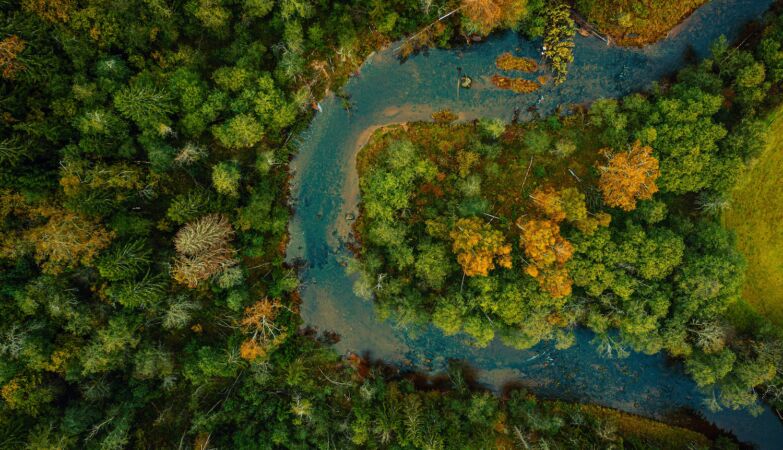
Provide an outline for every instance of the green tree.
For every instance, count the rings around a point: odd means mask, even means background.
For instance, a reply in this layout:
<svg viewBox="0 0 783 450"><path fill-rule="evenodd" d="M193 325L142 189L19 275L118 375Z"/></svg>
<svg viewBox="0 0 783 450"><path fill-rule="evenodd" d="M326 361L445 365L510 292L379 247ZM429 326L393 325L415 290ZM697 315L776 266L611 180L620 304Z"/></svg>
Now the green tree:
<svg viewBox="0 0 783 450"><path fill-rule="evenodd" d="M235 162L229 161L224 161L212 167L212 183L216 191L220 194L232 197L239 197L239 187L241 179L241 174L238 166Z"/></svg>
<svg viewBox="0 0 783 450"><path fill-rule="evenodd" d="M153 88L140 83L136 83L118 91L114 96L114 105L122 115L132 120L141 128L158 130L161 125L164 125L168 122L167 115L173 111L170 101L170 95L162 90Z"/></svg>
<svg viewBox="0 0 783 450"><path fill-rule="evenodd" d="M240 114L233 117L221 125L217 125L212 128L212 132L216 139L224 146L230 149L236 149L252 147L263 139L264 135L264 129L260 123L251 114Z"/></svg>

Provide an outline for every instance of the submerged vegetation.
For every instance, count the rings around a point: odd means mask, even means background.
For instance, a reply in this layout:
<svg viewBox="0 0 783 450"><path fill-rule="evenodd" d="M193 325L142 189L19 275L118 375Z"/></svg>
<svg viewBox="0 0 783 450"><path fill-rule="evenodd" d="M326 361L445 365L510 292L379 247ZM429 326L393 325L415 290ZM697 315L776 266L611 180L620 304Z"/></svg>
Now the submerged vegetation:
<svg viewBox="0 0 783 450"><path fill-rule="evenodd" d="M507 345L526 349L545 339L555 341L558 348L572 345L572 328L585 325L595 333L596 350L607 357L623 357L631 350L653 354L662 351L685 360L685 369L705 391L707 406L757 409L760 397L780 406L783 347L780 331L763 318L734 315L741 302L746 265L730 232L723 228L705 199L726 197L745 163L760 153L766 139L764 114L779 103L782 21L774 18L752 50L730 49L724 39L714 44L711 58L681 71L673 82L656 86L649 93L631 95L622 100L599 100L588 109L523 124L508 124L487 118L471 123L413 123L377 134L359 155L361 215L355 226L359 243L356 292L375 299L382 316L410 326L431 322L448 334L464 333L475 346L484 347L497 336Z"/></svg>
<svg viewBox="0 0 783 450"><path fill-rule="evenodd" d="M541 86L538 82L521 78L512 78L495 74L491 79L492 84L496 87L502 89L507 89L519 94L525 94L537 91Z"/></svg>
<svg viewBox="0 0 783 450"><path fill-rule="evenodd" d="M501 89L507 89L520 94L525 94L533 92L537 90L543 85L543 80L540 85L538 82L529 80L522 78L513 78L495 74L491 79L492 84ZM513 56L509 51L500 55L496 60L496 66L499 70L508 71L518 71L530 73L538 71L538 64L533 60L529 58Z"/></svg>
<svg viewBox="0 0 783 450"><path fill-rule="evenodd" d="M539 68L536 62L530 58L513 56L509 51L500 55L496 60L496 67L501 70L507 71L512 70L516 70L530 73L534 72Z"/></svg>

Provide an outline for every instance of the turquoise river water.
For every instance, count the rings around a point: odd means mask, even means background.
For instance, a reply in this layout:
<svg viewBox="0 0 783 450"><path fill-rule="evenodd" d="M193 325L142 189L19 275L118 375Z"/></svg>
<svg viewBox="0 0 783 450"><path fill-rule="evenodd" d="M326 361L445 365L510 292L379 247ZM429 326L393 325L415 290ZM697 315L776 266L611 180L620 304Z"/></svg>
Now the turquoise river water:
<svg viewBox="0 0 783 450"><path fill-rule="evenodd" d="M601 359L591 344L591 332L584 330L577 331L577 344L566 350L555 350L552 344L542 343L527 351L514 350L496 341L483 349L472 348L461 335L447 337L433 327L414 333L389 321L381 322L376 318L372 303L354 296L352 288L353 281L340 263L350 254L344 245L349 242L350 218L356 214L358 191L355 156L375 128L389 124L430 119L431 113L448 107L464 120L480 117L498 117L510 121L516 108L522 111L521 119L529 118L528 108L536 104L542 114L553 111L557 106L590 102L601 97L617 97L649 87L651 83L684 66L688 57L702 57L708 54L710 44L721 34L736 39L746 23L763 15L772 0L713 0L672 31L666 40L640 49L609 47L600 39L577 37L574 62L567 81L556 88L550 84L534 94L520 95L495 89L488 81L495 72L494 59L504 51L539 59L540 43L528 41L511 32L492 37L485 42L461 49L431 50L400 63L390 48L371 55L345 87L353 107L347 112L338 99L331 95L321 103L323 108L300 139L299 152L293 163L292 199L295 212L290 228L291 239L287 255L288 261L304 263L301 273L302 315L305 323L323 331L334 331L342 337L335 346L338 351L359 353L407 369L431 373L439 373L450 359L464 360L476 369L481 383L496 389L508 382L518 382L540 395L596 403L651 417L666 418L671 412L684 407L700 411L707 420L762 449L783 449L783 425L769 408L756 418L745 412L727 411L712 413L703 406L703 395L678 365L659 355L651 356L633 353L623 360ZM473 89L457 91L458 68L474 79Z"/></svg>

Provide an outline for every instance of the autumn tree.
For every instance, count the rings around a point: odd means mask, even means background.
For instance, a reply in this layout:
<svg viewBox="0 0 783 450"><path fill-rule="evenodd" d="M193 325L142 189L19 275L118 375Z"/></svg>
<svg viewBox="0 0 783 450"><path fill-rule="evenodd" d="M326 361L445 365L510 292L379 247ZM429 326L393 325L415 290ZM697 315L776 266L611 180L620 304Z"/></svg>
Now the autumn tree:
<svg viewBox="0 0 783 450"><path fill-rule="evenodd" d="M46 219L46 224L31 228L24 233L23 240L34 246L36 260L45 272L55 274L67 269L75 268L79 265L89 265L100 251L108 247L115 234L107 230L101 225L85 219L78 215L64 210L50 207L35 208L31 213L33 217L38 216Z"/></svg>
<svg viewBox="0 0 783 450"><path fill-rule="evenodd" d="M563 189L559 193L560 201L560 205L565 214L565 218L570 222L575 222L587 219L588 214L586 206L586 196L576 188L571 187Z"/></svg>
<svg viewBox="0 0 783 450"><path fill-rule="evenodd" d="M248 335L245 341L241 344L240 351L240 355L242 358L252 362L258 358L266 355L271 347L285 338L285 334L279 326L275 323L275 319L283 306L279 299L270 300L265 298L244 309L245 310L240 325L243 332Z"/></svg>
<svg viewBox="0 0 783 450"><path fill-rule="evenodd" d="M74 8L74 0L22 0L22 8L37 15L47 22L67 22Z"/></svg>
<svg viewBox="0 0 783 450"><path fill-rule="evenodd" d="M26 45L25 41L15 35L12 35L0 41L0 69L2 72L2 77L6 79L14 79L18 73L24 70L25 66L19 59L19 54L25 49Z"/></svg>
<svg viewBox="0 0 783 450"><path fill-rule="evenodd" d="M560 222L566 218L566 211L564 208L564 203L561 199L560 193L551 187L545 188L537 188L530 196L538 209L550 219L555 222Z"/></svg>
<svg viewBox="0 0 783 450"><path fill-rule="evenodd" d="M463 29L468 33L474 33L482 35L486 35L497 28L509 28L513 27L527 15L527 0L462 0L461 6L463 15Z"/></svg>
<svg viewBox="0 0 783 450"><path fill-rule="evenodd" d="M490 270L495 269L495 263L504 268L512 268L511 251L511 246L506 244L502 232L496 230L476 217L458 219L450 234L453 243L452 248L453 252L457 254L457 260L466 276L487 276Z"/></svg>
<svg viewBox="0 0 783 450"><path fill-rule="evenodd" d="M235 250L231 247L230 242L234 235L233 228L224 216L216 214L210 214L186 225L178 232L174 239L177 255L173 270L173 276L179 282L191 288L195 288L200 282L236 264Z"/></svg>
<svg viewBox="0 0 783 450"><path fill-rule="evenodd" d="M602 192L604 201L607 205L629 211L635 209L637 200L644 200L651 199L654 193L658 191L655 181L660 176L658 161L652 154L652 148L648 146L643 146L637 141L626 151L611 155L608 149L602 150L609 160L609 165L599 167L601 174L599 182L599 186Z"/></svg>
<svg viewBox="0 0 783 450"><path fill-rule="evenodd" d="M570 243L561 236L558 224L553 220L540 220L533 219L522 222L518 220L517 225L521 230L521 243L527 257L531 259L531 263L526 267L526 272L537 280L543 289L556 298L567 296L571 293L572 282L564 266L573 254L573 248Z"/></svg>

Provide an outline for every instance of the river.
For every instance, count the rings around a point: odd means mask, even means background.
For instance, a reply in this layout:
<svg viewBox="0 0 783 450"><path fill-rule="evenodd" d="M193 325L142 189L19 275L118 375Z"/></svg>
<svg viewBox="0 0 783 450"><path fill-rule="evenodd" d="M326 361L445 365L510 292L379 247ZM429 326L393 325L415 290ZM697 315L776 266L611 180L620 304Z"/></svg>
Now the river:
<svg viewBox="0 0 783 450"><path fill-rule="evenodd" d="M306 262L300 273L303 321L321 331L332 330L342 337L335 347L338 352L356 352L407 369L433 373L441 371L450 359L464 360L477 369L480 381L494 390L508 382L519 382L538 394L570 400L596 403L655 418L664 418L677 408L688 407L702 412L710 422L763 449L783 449L783 425L768 407L758 418L742 411L709 412L703 405L703 395L678 364L669 362L662 354L652 356L634 353L622 360L601 359L591 344L591 332L578 329L576 346L558 351L548 342L525 351L512 349L496 341L483 350L468 346L464 336L445 336L432 326L424 330L410 330L377 320L372 303L354 296L352 282L341 263L348 257L349 219L357 214L358 192L355 156L375 128L388 124L429 119L432 112L448 107L464 120L480 117L498 117L509 121L517 108L522 111L521 119L529 119L528 107L536 104L543 115L562 105L585 103L603 97L618 97L647 87L686 64L688 55L700 58L708 55L710 44L722 34L735 39L747 22L763 15L772 0L713 0L672 31L666 40L641 48L608 47L600 39L577 36L574 58L566 83L555 87L550 84L533 94L520 95L496 89L488 81L495 72L494 59L503 52L540 59L540 42L530 42L511 32L499 34L482 43L448 50L434 49L399 63L391 47L370 56L344 89L350 95L351 109L346 112L340 99L329 95L321 104L324 111L315 116L308 130L299 137L299 152L292 164L292 196L295 213L289 228L291 237L287 253L288 261ZM475 80L471 90L457 90L458 67Z"/></svg>

